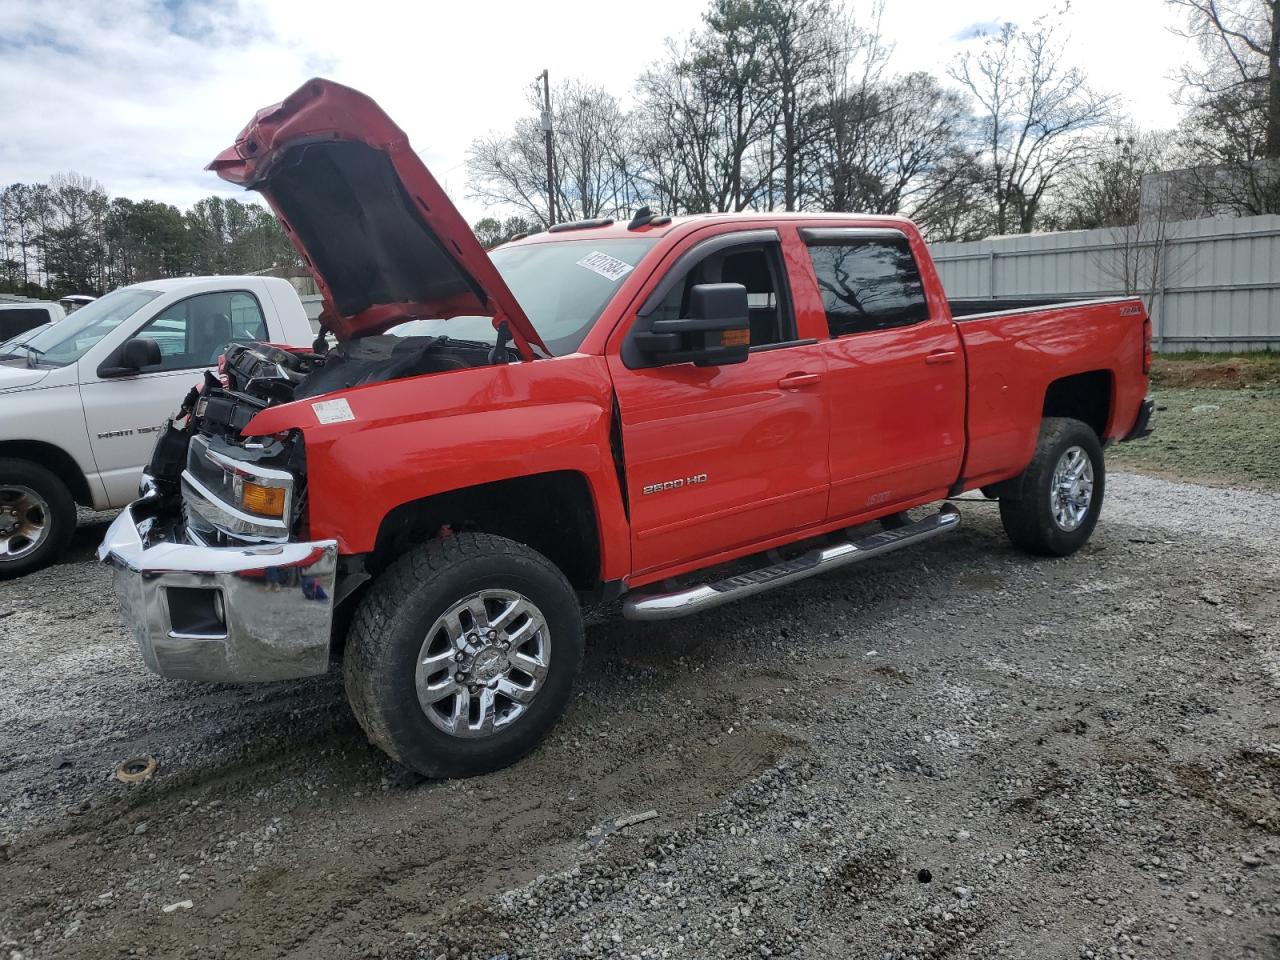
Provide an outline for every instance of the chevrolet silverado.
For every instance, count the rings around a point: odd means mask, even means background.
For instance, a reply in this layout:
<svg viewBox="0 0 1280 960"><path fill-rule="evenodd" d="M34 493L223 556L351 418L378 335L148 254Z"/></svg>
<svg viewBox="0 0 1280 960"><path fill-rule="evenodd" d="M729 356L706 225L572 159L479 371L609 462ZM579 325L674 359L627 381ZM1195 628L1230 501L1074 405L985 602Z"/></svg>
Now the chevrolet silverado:
<svg viewBox="0 0 1280 960"><path fill-rule="evenodd" d="M1033 554L1067 556L1089 539L1103 506L1105 445L1148 432L1150 327L1139 299L1019 306L948 302L919 231L900 217L760 212L566 223L486 253L397 126L366 96L317 79L258 115L210 166L226 180L261 192L315 275L326 301L320 321L337 346L291 351L264 343L233 345L158 440L141 497L112 524L98 555L112 564L121 607L148 666L164 676L223 681L275 680L321 673L340 658L349 702L371 741L402 763L431 776L471 775L507 765L537 744L564 709L583 653L582 604L620 598L625 617L656 621L701 611L941 535L960 522L952 503L924 516L907 512L977 488L996 499L1010 540Z"/></svg>

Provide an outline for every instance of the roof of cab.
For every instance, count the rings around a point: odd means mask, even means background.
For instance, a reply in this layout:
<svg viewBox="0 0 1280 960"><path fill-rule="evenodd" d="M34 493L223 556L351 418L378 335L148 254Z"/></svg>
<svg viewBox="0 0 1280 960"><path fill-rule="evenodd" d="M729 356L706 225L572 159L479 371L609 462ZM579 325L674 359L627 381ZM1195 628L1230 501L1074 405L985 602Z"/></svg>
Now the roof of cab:
<svg viewBox="0 0 1280 960"><path fill-rule="evenodd" d="M285 282L289 282L281 278L259 275L202 275L181 277L159 278L143 281L130 285L155 290L167 290L200 284L204 285L215 284L228 287L248 281Z"/></svg>
<svg viewBox="0 0 1280 960"><path fill-rule="evenodd" d="M754 225L791 221L828 221L853 225L893 223L905 225L910 224L910 219L898 216L844 213L810 212L744 211L735 213L704 213L673 217L657 224L648 224L632 229L625 218L601 225L596 221L582 221L580 226L569 224L558 224L554 232L544 230L502 245L502 247L527 244L598 238L619 239L623 238L662 237L674 232L684 232L688 228L703 224L731 222Z"/></svg>

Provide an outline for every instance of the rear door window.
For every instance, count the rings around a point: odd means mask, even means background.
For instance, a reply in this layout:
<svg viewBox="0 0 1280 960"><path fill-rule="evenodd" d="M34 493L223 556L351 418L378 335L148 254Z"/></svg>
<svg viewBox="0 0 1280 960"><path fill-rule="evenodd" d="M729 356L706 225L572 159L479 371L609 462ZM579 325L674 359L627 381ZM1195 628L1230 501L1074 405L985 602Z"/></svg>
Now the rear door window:
<svg viewBox="0 0 1280 960"><path fill-rule="evenodd" d="M919 269L905 237L875 237L811 243L808 248L823 301L830 335L834 338L865 332L912 325L928 319L928 308Z"/></svg>

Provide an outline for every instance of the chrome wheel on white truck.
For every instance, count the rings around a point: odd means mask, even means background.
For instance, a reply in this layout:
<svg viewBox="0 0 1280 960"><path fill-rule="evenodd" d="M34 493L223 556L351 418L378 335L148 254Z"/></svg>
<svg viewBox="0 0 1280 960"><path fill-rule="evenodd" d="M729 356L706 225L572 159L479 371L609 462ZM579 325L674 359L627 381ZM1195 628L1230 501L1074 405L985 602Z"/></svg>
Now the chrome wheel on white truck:
<svg viewBox="0 0 1280 960"><path fill-rule="evenodd" d="M69 544L76 526L75 504L65 484L49 470L37 464L18 459L0 459L0 579L22 575L51 563Z"/></svg>

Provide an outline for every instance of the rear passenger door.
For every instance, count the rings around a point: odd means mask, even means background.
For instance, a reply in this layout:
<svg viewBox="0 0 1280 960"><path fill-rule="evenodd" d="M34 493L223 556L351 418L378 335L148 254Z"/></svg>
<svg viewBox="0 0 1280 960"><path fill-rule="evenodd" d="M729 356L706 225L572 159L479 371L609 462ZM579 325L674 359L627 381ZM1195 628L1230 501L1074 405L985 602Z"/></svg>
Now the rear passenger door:
<svg viewBox="0 0 1280 960"><path fill-rule="evenodd" d="M831 414L831 490L828 519L850 518L944 495L959 476L964 451L965 405L965 370L958 332L945 310L928 302L917 257L906 234L894 229L817 228L800 230L826 314L829 337L822 345L827 363L827 391Z"/></svg>

